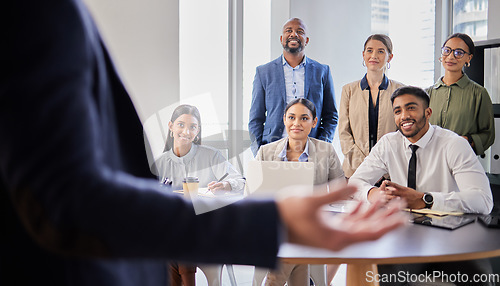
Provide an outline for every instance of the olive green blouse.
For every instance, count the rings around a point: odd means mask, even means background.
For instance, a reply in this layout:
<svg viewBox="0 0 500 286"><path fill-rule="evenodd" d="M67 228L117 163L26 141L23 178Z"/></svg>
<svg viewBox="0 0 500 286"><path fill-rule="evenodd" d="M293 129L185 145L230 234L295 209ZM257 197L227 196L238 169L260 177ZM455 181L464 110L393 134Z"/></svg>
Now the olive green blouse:
<svg viewBox="0 0 500 286"><path fill-rule="evenodd" d="M430 106L432 110L432 114L430 118L430 123L450 130L462 136L470 135L474 142L476 155L482 155L486 149L493 144L495 137L494 118L492 101L486 89L470 79L465 73L460 80L450 86L446 85L441 78L432 86L427 91L430 97Z"/></svg>

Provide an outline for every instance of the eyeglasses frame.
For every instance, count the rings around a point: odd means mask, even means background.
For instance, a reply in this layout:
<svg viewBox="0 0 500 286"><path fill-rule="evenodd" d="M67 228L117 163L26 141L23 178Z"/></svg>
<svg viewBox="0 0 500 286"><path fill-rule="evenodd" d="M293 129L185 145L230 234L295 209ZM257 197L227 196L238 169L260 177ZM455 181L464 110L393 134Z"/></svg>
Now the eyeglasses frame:
<svg viewBox="0 0 500 286"><path fill-rule="evenodd" d="M441 48L441 55L444 56L448 56L453 53L453 54L456 59L460 59L464 57L465 55L466 54L471 55L471 53L467 52L464 50L460 48L454 49L449 48L451 47L445 46ZM455 54L456 51L461 51L464 53L460 57ZM445 54L444 49L449 49L450 51L449 53Z"/></svg>

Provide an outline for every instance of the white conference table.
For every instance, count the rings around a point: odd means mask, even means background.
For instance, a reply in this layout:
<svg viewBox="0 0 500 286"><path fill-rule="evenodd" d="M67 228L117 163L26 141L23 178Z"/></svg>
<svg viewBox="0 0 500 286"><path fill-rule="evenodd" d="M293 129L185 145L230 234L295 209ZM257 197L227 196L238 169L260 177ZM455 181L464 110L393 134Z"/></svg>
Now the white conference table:
<svg viewBox="0 0 500 286"><path fill-rule="evenodd" d="M488 228L477 221L454 230L449 230L421 225L410 224L394 231L375 241L360 243L350 246L340 251L334 251L291 244L284 244L280 249L278 255L284 263L305 264L347 264L347 285L378 285L378 283L368 283L366 272L371 271L377 274L377 264L423 263L456 261L488 258L500 256L500 229Z"/></svg>

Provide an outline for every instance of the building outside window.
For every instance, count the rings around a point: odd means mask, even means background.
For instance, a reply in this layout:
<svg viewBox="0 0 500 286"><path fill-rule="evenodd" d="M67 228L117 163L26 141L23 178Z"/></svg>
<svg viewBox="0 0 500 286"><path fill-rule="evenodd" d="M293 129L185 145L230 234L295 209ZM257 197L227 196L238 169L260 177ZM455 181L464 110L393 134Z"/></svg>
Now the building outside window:
<svg viewBox="0 0 500 286"><path fill-rule="evenodd" d="M487 39L488 23L488 0L453 0L453 32L455 33L459 32L468 34L475 41Z"/></svg>
<svg viewBox="0 0 500 286"><path fill-rule="evenodd" d="M394 58L391 63L391 68L387 71L388 77L392 78L406 84L423 87L428 87L434 83L434 56L435 34L435 0L422 0L418 1L410 0L372 0L371 29L372 34L377 33L386 34L391 38L394 48Z"/></svg>

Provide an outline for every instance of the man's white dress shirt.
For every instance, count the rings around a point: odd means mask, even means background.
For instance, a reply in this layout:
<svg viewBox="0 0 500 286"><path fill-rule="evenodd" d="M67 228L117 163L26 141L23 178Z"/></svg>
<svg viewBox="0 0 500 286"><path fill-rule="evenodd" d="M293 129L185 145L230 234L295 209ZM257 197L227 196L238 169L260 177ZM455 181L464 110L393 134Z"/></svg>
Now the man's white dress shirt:
<svg viewBox="0 0 500 286"><path fill-rule="evenodd" d="M284 73L286 93L286 104L298 98L305 98L305 66L307 62L307 57L305 56L300 64L294 68L290 66L282 54L282 60ZM285 128L284 128L282 136L284 138L288 136Z"/></svg>
<svg viewBox="0 0 500 286"><path fill-rule="evenodd" d="M443 211L457 211L467 213L489 213L493 206L492 196L489 181L482 166L467 141L453 132L430 124L429 129L423 137L414 144L420 146L416 152L417 156L416 190L420 192L430 192L434 198L432 209ZM412 153L409 147L412 143L398 131L386 134L382 137L349 180L349 184L355 184L359 189L356 198L366 201L368 192L373 186L384 174L388 173L392 181L403 186L407 185L408 164Z"/></svg>

